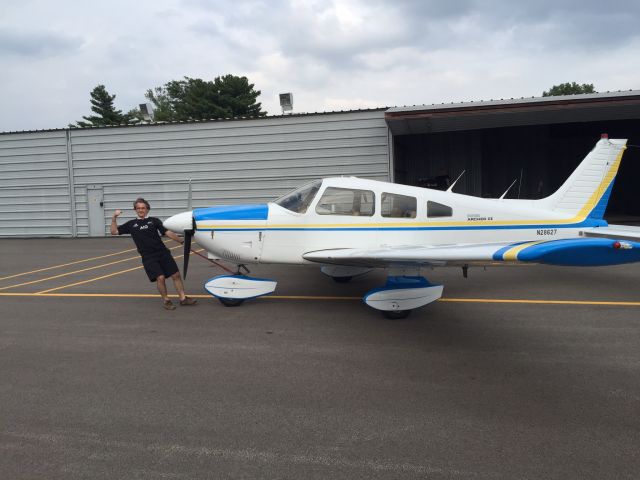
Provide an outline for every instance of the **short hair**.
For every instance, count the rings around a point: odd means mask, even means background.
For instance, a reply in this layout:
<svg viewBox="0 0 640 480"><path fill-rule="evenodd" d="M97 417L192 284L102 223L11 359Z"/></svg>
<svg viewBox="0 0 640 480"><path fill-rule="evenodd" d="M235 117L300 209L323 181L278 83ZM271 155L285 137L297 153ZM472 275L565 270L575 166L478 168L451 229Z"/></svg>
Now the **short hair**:
<svg viewBox="0 0 640 480"><path fill-rule="evenodd" d="M149 202L144 199L145 198L139 197L133 203L133 207L135 211L136 205L139 203L144 203L148 210L151 208Z"/></svg>

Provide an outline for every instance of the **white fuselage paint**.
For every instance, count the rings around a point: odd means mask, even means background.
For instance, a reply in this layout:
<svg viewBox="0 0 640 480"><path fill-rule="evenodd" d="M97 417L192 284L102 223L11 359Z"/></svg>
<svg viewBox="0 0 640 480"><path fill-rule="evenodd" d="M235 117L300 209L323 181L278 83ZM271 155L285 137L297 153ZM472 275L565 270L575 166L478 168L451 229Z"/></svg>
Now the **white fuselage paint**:
<svg viewBox="0 0 640 480"><path fill-rule="evenodd" d="M540 204L530 200L486 199L453 193L350 177L326 179L305 214L295 213L273 203L268 203L268 220L209 220L198 222L194 239L215 256L239 263L272 263L295 264L309 263L302 255L311 251L342 248L376 248L388 246L423 245L435 246L514 241L546 240L577 237L580 229L577 225L584 220L584 215L574 215L547 209L535 208ZM327 187L355 188L373 191L375 195L375 212L373 216L323 215L316 213L315 207ZM416 218L385 218L381 216L381 193L392 193L417 197ZM427 204L429 200L452 207L454 213L449 217L427 218Z"/></svg>

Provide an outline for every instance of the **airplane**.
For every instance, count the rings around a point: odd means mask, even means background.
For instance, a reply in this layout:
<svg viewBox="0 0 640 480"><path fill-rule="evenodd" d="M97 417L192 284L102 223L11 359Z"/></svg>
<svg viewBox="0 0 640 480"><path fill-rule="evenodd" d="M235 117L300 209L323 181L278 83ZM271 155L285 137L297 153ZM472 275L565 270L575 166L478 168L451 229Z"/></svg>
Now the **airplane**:
<svg viewBox="0 0 640 480"><path fill-rule="evenodd" d="M246 264L320 264L322 272L341 283L376 268L387 269L386 284L365 293L363 299L366 304L381 311L386 318L405 318L412 310L440 299L444 286L431 283L421 274L422 267L461 266L465 277L470 266L528 264L532 263L569 266L596 266L615 265L640 261L640 228L609 225L603 218L627 141L623 139L609 139L605 133L560 188L550 196L538 200L506 199L504 194L499 198L490 199L454 193L455 182L446 191L436 190L353 177L334 177L313 181L271 202L262 204L213 206L180 213L164 221L164 227L185 236L184 274L186 278L192 238L214 258L223 259L237 265L237 274L216 276L205 283L205 289L227 306L235 306L247 299L273 293L278 282L270 279L254 278L240 272Z"/></svg>

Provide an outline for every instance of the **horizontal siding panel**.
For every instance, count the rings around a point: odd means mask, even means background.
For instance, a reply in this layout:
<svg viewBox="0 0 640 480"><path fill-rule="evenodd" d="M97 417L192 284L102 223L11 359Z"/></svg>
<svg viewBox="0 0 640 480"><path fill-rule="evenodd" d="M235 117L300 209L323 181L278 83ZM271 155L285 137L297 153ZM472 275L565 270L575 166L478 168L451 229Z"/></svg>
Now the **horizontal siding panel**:
<svg viewBox="0 0 640 480"><path fill-rule="evenodd" d="M175 166L177 170L183 171L191 166L200 164L213 165L227 163L272 161L307 162L314 164L320 162L331 162L332 159L350 156L366 156L383 155L389 158L386 144L379 146L372 146L335 149L331 150L323 149L309 149L305 151L275 152L244 152L235 154L221 153L209 153L197 156L186 153L180 156L139 158L135 158L135 165L150 167L169 165ZM74 162L75 171L83 174L82 170L96 169L96 171L112 169L126 169L132 165L130 158L106 161L90 161L78 160ZM151 175L153 170L146 172Z"/></svg>
<svg viewBox="0 0 640 480"><path fill-rule="evenodd" d="M195 147L180 149L166 149L150 148L142 150L110 151L96 151L81 153L74 153L74 160L80 161L85 160L102 161L113 159L131 160L142 158L174 157L188 155L205 155L213 153L220 155L225 155L241 153L284 152L298 152L313 151L321 149L357 148L375 146L387 146L386 137L372 136L353 138L320 140L313 142L290 142L286 141L272 144L224 145L213 147Z"/></svg>
<svg viewBox="0 0 640 480"><path fill-rule="evenodd" d="M365 112L344 112L332 114L300 116L270 117L248 120L178 123L173 123L136 126L117 128L102 128L72 129L70 133L74 143L84 138L90 143L121 141L131 141L135 137L157 140L182 138L187 131L189 135L206 137L211 135L211 131L229 132L225 135L246 135L247 131L257 129L270 133L283 133L351 128L370 128L376 126L387 126L384 117L384 111L367 111Z"/></svg>
<svg viewBox="0 0 640 480"><path fill-rule="evenodd" d="M0 134L0 149L4 147L12 148L16 146L24 145L31 146L37 146L50 145L57 146L66 144L66 131L62 130L61 131L49 132L34 132L12 133L6 133Z"/></svg>
<svg viewBox="0 0 640 480"><path fill-rule="evenodd" d="M145 150L155 148L163 150L193 148L207 148L228 146L251 145L276 145L283 142L291 143L310 142L333 140L358 139L370 137L380 137L386 135L386 127L377 127L373 129L344 129L328 132L310 132L294 134L282 134L266 135L262 132L257 132L252 135L199 138L192 138L188 137L171 140L144 141L116 142L109 144L96 143L79 145L73 143L73 150L74 154L105 151L116 152L120 151Z"/></svg>
<svg viewBox="0 0 640 480"><path fill-rule="evenodd" d="M71 237L72 233L71 229L65 227L47 226L42 226L38 227L31 227L27 229L21 228L16 228L12 229L6 228L3 232L2 237L9 238L41 237Z"/></svg>
<svg viewBox="0 0 640 480"><path fill-rule="evenodd" d="M7 157L41 156L58 155L62 155L66 156L66 144L52 148L52 146L36 146L28 147L28 146L8 148L6 145L0 148L0 159Z"/></svg>
<svg viewBox="0 0 640 480"><path fill-rule="evenodd" d="M0 162L0 173L6 174L8 172L38 172L44 170L52 171L53 170L60 170L64 171L64 175L68 177L68 165L65 158L64 162L48 162L44 165L31 163L25 164L17 164Z"/></svg>
<svg viewBox="0 0 640 480"><path fill-rule="evenodd" d="M204 166L199 169L192 169L188 172L177 173L171 168L158 168L154 173L155 183L163 183L186 180L187 175L195 177L201 172L206 173L206 177L220 179L248 178L258 182L265 178L299 177L301 173L308 176L310 168L304 165L284 165L274 162L272 166L264 165L252 168L238 168L238 165L217 165L214 170ZM367 172L378 175L388 171L386 163L371 161L371 157L363 157L363 161L355 162L352 157L348 157L342 162L335 162L325 165L313 165L312 169L316 177L346 175L366 174ZM132 168L125 174L115 175L110 180L103 175L76 176L76 181L91 184L118 180L133 184L137 178L145 175L145 168Z"/></svg>

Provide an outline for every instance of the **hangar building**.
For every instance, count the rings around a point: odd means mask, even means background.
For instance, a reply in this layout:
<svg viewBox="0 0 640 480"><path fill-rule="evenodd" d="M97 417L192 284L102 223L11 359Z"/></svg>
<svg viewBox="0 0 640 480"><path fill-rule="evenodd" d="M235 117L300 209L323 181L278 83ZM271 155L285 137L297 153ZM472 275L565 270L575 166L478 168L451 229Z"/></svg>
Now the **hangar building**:
<svg viewBox="0 0 640 480"><path fill-rule="evenodd" d="M163 218L180 211L215 204L268 201L308 181L325 176L352 175L407 184L443 188L465 170L453 191L487 197L498 197L516 180L507 198L540 198L555 191L604 132L612 138L630 139L605 217L615 222L640 220L640 197L636 192L640 170L640 117L640 91L488 101L241 119L0 133L0 237L61 236L105 236L112 211L119 207L130 213L121 220L134 217L129 204L139 195L151 201L153 215Z"/></svg>

